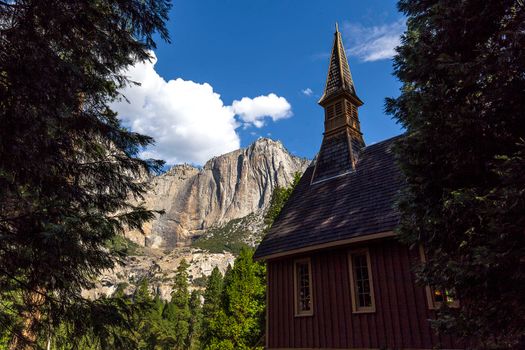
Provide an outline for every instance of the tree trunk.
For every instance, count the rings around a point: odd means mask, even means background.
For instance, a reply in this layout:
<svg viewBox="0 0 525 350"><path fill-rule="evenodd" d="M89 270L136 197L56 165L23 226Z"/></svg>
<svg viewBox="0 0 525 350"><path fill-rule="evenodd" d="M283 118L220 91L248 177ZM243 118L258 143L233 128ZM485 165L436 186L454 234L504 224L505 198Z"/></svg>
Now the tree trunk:
<svg viewBox="0 0 525 350"><path fill-rule="evenodd" d="M45 296L41 288L36 288L36 290L27 291L24 298L26 309L21 313L22 323L22 328L20 333L14 334L9 346L9 350L31 350L36 347L37 335L37 331L36 329L40 321L42 315L42 311L41 309L45 301Z"/></svg>

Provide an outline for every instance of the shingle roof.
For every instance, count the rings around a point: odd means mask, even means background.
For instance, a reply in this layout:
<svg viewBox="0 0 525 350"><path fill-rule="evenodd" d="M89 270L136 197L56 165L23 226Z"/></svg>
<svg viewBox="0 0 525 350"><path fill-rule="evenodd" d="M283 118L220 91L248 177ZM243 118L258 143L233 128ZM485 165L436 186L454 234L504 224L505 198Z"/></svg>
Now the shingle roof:
<svg viewBox="0 0 525 350"><path fill-rule="evenodd" d="M337 28L334 37L327 78L323 95L319 101L320 103L334 95L336 95L342 91L346 91L357 98L355 87L349 67L346 52L343 46L343 41L340 33Z"/></svg>
<svg viewBox="0 0 525 350"><path fill-rule="evenodd" d="M324 136L322 143L321 148L317 156L316 164L314 173L312 175L313 177L312 182L319 182L348 172L353 169L354 162L358 159L359 151L364 147L364 143L363 139L350 136L347 128L329 137Z"/></svg>
<svg viewBox="0 0 525 350"><path fill-rule="evenodd" d="M255 257L259 259L271 255L331 242L393 230L399 222L399 214L395 206L396 199L405 182L396 161L391 146L399 136L362 148L356 170L318 183L310 184L314 166L308 168L275 222L256 250Z"/></svg>

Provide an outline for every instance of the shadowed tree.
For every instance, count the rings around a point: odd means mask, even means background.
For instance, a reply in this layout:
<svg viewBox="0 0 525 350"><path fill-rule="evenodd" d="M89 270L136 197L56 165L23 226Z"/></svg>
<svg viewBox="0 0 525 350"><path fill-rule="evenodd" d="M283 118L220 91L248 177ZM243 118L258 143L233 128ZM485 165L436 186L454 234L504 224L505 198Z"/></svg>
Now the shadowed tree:
<svg viewBox="0 0 525 350"><path fill-rule="evenodd" d="M9 307L0 309L0 327L14 335L10 349L34 348L39 337L45 337L59 322L70 321L68 329L72 340L89 331L104 336L125 319L110 311L116 308L104 300L93 302L81 298L81 290L92 286L93 279L100 271L115 266L115 257L105 246L107 241L123 231L125 227L138 228L155 214L142 207L130 204L129 198L140 199L146 187L138 179L145 174L159 170L162 162L138 159L139 152L154 141L149 137L131 132L122 126L108 104L119 98L119 89L130 83L122 73L127 66L149 58L148 51L154 48L153 34L157 31L162 39L169 39L165 24L170 6L168 0L100 0L96 1L80 0L14 0L0 2L0 38L2 49L0 57L0 300ZM126 348L120 340L113 344L113 348Z"/></svg>
<svg viewBox="0 0 525 350"><path fill-rule="evenodd" d="M395 59L395 73L403 83L401 97L387 100L387 109L406 129L406 136L396 145L402 169L406 176L408 187L400 206L402 218L399 230L403 240L414 246L422 245L428 258L418 275L420 283L445 292L460 301L460 309L450 308L444 303L433 326L442 331L470 338L477 348L523 348L525 344L525 171L525 9L524 1L506 0L493 1L401 0L398 7L407 17L407 28Z"/></svg>

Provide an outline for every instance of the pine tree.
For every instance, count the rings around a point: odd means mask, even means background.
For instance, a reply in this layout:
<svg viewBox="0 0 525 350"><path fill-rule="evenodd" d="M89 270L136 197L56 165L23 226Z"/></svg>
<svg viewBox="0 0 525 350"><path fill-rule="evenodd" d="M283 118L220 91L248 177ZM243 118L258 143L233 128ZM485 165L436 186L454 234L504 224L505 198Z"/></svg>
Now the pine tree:
<svg viewBox="0 0 525 350"><path fill-rule="evenodd" d="M403 83L401 97L387 100L387 109L406 129L406 136L396 145L400 163L407 180L407 189L400 206L402 217L399 230L403 240L414 246L422 245L426 253L427 260L418 275L420 283L449 293L460 301L460 309L449 308L445 302L434 324L439 330L467 337L478 347L503 348L525 348L525 237L523 229L525 225L525 97L525 7L523 1L507 0L491 1L401 0L398 6L408 17L407 28L395 59L395 73Z"/></svg>
<svg viewBox="0 0 525 350"><path fill-rule="evenodd" d="M243 249L235 261L234 266L225 274L222 298L222 307L211 324L212 332L212 339L207 345L206 349L249 349L262 347L265 321L265 294L266 290L265 265L253 261L253 249Z"/></svg>
<svg viewBox="0 0 525 350"><path fill-rule="evenodd" d="M190 304L189 302L190 309L191 319L190 317L189 332L188 339L189 349L201 349L200 340L202 329L203 315L202 311L201 294L200 290L192 290L190 297Z"/></svg>
<svg viewBox="0 0 525 350"><path fill-rule="evenodd" d="M135 291L133 294L133 302L136 304L150 304L154 301L153 300L149 291L149 284L148 280L145 278L140 281L140 282Z"/></svg>
<svg viewBox="0 0 525 350"><path fill-rule="evenodd" d="M156 294L153 301L154 305L154 312L160 319L162 316L162 315L165 305L164 301L161 299L159 294Z"/></svg>
<svg viewBox="0 0 525 350"><path fill-rule="evenodd" d="M203 323L202 326L201 343L204 346L210 344L213 334L213 325L217 324L217 316L221 308L221 300L223 285L223 277L217 266L212 271L211 275L209 276L204 294L204 301L202 311L202 319Z"/></svg>
<svg viewBox="0 0 525 350"><path fill-rule="evenodd" d="M133 321L132 331L136 344L136 348L145 350L154 349L162 337L162 334L159 334L158 323L161 322L161 318L158 312L158 306L151 295L148 281L144 278L134 292L132 300L132 313L131 317Z"/></svg>
<svg viewBox="0 0 525 350"><path fill-rule="evenodd" d="M268 210L265 215L264 221L266 225L266 230L268 230L278 216L301 178L301 174L297 172L294 176L293 180L289 187L281 187L277 186L273 191L271 201Z"/></svg>
<svg viewBox="0 0 525 350"><path fill-rule="evenodd" d="M1 308L2 327L14 333L11 349L26 349L32 347L41 335L45 337L49 328L66 319L71 320L71 338L93 329L105 331L113 327L93 327L89 323L125 322L117 313L107 313L112 307L101 301L91 302L82 298L81 289L91 287L95 276L103 270L114 266L115 258L105 247L106 243L127 226L138 229L144 221L151 219L155 213L129 203L129 197L140 198L146 185L137 181L140 176L160 169L162 162L138 159L138 152L154 141L149 137L131 132L122 126L109 105L119 97L119 89L129 83L122 70L131 64L149 59L149 50L156 48L152 37L156 31L162 39L169 39L165 24L170 6L169 0L92 1L84 0L14 0L0 2L0 36L2 51L0 62L0 198L0 299L14 305L16 318Z"/></svg>
<svg viewBox="0 0 525 350"><path fill-rule="evenodd" d="M189 345L188 342L188 338L190 331L190 320L191 316L189 307L190 295L188 289L189 285L188 280L189 276L187 271L189 264L183 259L178 266L174 280L174 284L170 302L166 306L163 317L169 322L174 340L174 347L177 349L187 349Z"/></svg>

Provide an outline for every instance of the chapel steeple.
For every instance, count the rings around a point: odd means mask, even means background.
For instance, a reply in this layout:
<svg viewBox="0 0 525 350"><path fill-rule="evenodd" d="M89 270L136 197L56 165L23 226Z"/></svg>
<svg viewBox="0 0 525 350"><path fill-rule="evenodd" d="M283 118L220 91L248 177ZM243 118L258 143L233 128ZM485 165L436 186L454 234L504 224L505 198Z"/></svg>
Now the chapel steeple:
<svg viewBox="0 0 525 350"><path fill-rule="evenodd" d="M336 23L336 28L324 93L318 103L325 109L324 136L320 151L317 157L315 170L312 179L312 183L329 179L333 177L347 173L355 169L360 151L365 145L361 131L358 115L358 109L363 103L357 96L341 36Z"/></svg>

